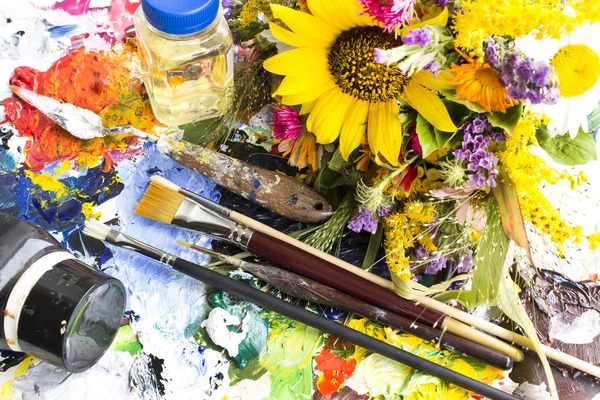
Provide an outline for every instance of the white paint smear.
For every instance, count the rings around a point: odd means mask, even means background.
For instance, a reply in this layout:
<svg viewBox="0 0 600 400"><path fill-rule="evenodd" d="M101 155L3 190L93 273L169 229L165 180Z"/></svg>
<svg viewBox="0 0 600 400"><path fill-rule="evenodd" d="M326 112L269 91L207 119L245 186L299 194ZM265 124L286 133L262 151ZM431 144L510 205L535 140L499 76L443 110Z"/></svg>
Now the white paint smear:
<svg viewBox="0 0 600 400"><path fill-rule="evenodd" d="M571 323L565 322L561 316L554 316L550 319L549 330L549 336L564 343L571 344L585 344L592 343L595 338L600 332L600 314L594 310L588 310Z"/></svg>
<svg viewBox="0 0 600 400"><path fill-rule="evenodd" d="M550 394L547 389L546 382L539 385L532 384L528 382L523 382L517 389L513 394L520 399L525 400L551 400L552 398Z"/></svg>
<svg viewBox="0 0 600 400"><path fill-rule="evenodd" d="M233 332L228 329L228 326L239 325L240 321L238 317L230 314L226 310L217 307L211 311L207 319L201 323L201 327L205 329L212 341L217 345L225 349L231 357L236 357L239 351L238 346L246 338L248 327L248 315L245 316L242 322L241 332Z"/></svg>

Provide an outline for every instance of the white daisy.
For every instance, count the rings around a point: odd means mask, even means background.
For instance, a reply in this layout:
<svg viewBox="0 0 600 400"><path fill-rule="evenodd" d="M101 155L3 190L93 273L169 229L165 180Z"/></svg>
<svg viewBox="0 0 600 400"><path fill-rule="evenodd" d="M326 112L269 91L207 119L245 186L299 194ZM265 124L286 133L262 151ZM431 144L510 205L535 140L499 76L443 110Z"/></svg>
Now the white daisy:
<svg viewBox="0 0 600 400"><path fill-rule="evenodd" d="M588 115L599 106L600 96L600 22L592 25L587 24L578 28L567 36L559 40L551 39L536 40L531 34L516 40L517 47L526 55L537 61L546 61L552 65L557 76L560 95L558 102L553 105L540 104L530 106L534 110L544 114L551 118L549 129L560 135L569 132L573 139L581 128L588 133Z"/></svg>

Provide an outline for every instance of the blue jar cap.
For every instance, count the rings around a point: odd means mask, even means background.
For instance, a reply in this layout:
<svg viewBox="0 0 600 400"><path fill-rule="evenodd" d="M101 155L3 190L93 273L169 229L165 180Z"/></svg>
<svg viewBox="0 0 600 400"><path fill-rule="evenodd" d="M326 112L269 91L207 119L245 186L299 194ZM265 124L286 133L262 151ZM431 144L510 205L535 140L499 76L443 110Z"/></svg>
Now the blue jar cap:
<svg viewBox="0 0 600 400"><path fill-rule="evenodd" d="M214 21L218 14L220 0L141 0L142 9L147 20L153 27L168 34L179 35L184 35L196 33L209 26Z"/></svg>

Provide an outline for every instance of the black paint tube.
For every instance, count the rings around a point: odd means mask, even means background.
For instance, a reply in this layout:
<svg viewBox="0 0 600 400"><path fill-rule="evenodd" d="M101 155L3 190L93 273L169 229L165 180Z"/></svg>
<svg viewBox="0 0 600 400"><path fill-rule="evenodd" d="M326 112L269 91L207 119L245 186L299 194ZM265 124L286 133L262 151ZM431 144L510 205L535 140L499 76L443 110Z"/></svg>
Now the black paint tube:
<svg viewBox="0 0 600 400"><path fill-rule="evenodd" d="M94 365L110 346L120 325L126 301L126 290L120 281L92 268L78 260L47 232L31 223L0 212L0 306L3 312L0 322L0 349L23 352L54 364L74 373L82 372Z"/></svg>

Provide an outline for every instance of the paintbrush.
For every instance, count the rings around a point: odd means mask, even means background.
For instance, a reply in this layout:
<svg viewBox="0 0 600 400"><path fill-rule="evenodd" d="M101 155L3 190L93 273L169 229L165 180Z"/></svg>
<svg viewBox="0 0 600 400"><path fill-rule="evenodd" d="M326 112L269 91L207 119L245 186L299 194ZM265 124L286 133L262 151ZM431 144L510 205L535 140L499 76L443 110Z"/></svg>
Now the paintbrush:
<svg viewBox="0 0 600 400"><path fill-rule="evenodd" d="M270 261L290 271L334 288L371 304L433 327L440 326L445 330L510 356L513 361L521 361L524 355L521 351L505 343L449 318L437 311L422 306L398 296L393 292L383 290L377 285L359 276L340 268L310 251L306 251L286 242L259 231L254 230L200 204L192 199L155 182L151 182L136 210L137 214L157 221L197 231L217 239L225 240L262 258Z"/></svg>
<svg viewBox="0 0 600 400"><path fill-rule="evenodd" d="M343 269L370 281L387 290L393 292L394 287L392 282L331 255L314 248L275 229L242 214L224 207L175 184L157 175L151 177L152 181L196 201L214 212L261 232L284 241L301 249L311 252L321 258ZM534 347L530 339L493 323L482 319L426 296L416 296L414 300L420 304L438 311L457 321L446 319L451 323L446 325L448 331L482 344L486 344L476 338L470 337L468 330L455 323L458 321L477 328L508 341L530 349ZM600 378L600 367L599 367L546 345L542 345L541 350L547 357L594 376Z"/></svg>
<svg viewBox="0 0 600 400"><path fill-rule="evenodd" d="M95 220L86 222L83 233L91 237L132 250L161 262L195 279L245 300L253 303L262 308L273 311L324 332L394 360L415 369L440 378L446 381L494 400L516 399L516 397L410 353L399 348L378 340L348 327L311 312L297 305L289 303L244 283L205 268L165 252L110 228Z"/></svg>
<svg viewBox="0 0 600 400"><path fill-rule="evenodd" d="M437 342L448 350L461 352L467 354L502 370L509 370L514 366L510 357L486 347L424 324L415 324L408 318L371 305L332 288L277 267L268 265L247 262L209 249L180 240L177 240L179 244L194 249L233 266L238 267L254 275L280 291L296 298L307 301L345 310L398 329L426 340Z"/></svg>
<svg viewBox="0 0 600 400"><path fill-rule="evenodd" d="M295 221L310 223L324 222L332 215L332 207L325 199L308 186L286 175L253 165L191 143L168 136L157 138L131 126L122 126L108 129L103 126L101 117L91 111L44 96L39 95L27 89L11 85L11 90L22 99L37 109L72 135L80 139L85 140L120 134L130 134L155 143L159 150L177 162L205 176L227 189L253 202Z"/></svg>

